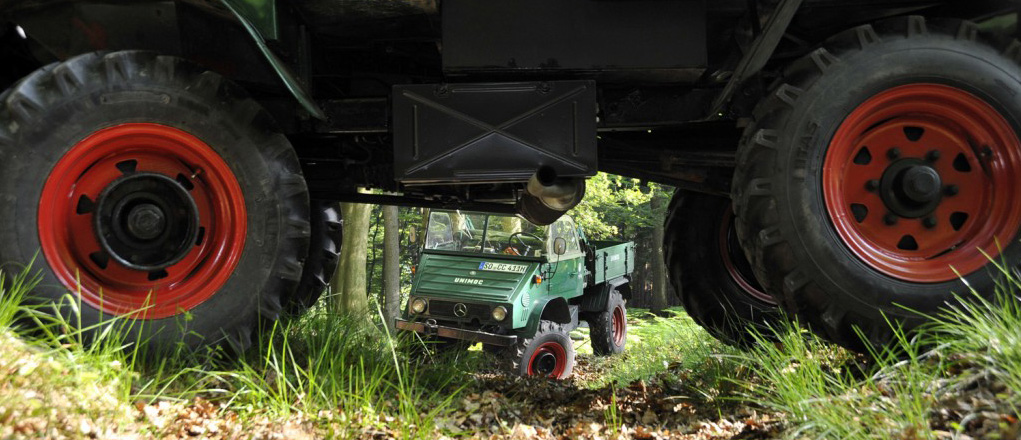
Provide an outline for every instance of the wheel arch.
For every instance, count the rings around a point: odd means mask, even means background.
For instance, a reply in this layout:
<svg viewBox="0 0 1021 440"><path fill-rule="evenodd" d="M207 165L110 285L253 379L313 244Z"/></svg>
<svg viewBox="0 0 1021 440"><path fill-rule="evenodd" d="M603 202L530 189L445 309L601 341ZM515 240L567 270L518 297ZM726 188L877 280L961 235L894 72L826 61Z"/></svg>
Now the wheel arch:
<svg viewBox="0 0 1021 440"><path fill-rule="evenodd" d="M572 308L564 297L554 297L552 298L543 298L536 300L527 324L526 328L531 334L538 329L541 321L549 321L557 324L570 325L577 321L577 307Z"/></svg>
<svg viewBox="0 0 1021 440"><path fill-rule="evenodd" d="M862 25L880 21L917 15L979 22L993 22L999 19L1014 20L1015 25L995 24L984 31L1012 38L1016 24L1017 1L1011 0L981 0L970 2L956 2L944 0L910 0L887 5L880 2L852 1L835 2L827 0L781 0L772 8L760 6L753 12L763 24L751 26L755 35L741 52L732 73L721 93L717 95L706 117L710 119L724 115L728 111L734 115L745 115L761 97L762 85L757 83L764 77L767 81L780 73L776 68L787 64L792 53L799 53L798 58L825 44L828 38ZM794 45L789 44L794 40L802 40Z"/></svg>
<svg viewBox="0 0 1021 440"><path fill-rule="evenodd" d="M630 276L623 276L618 278L612 279L600 284L586 288L585 294L582 298L580 306L582 312L600 312L605 311L609 302L610 294L615 290L619 291L622 297L626 300L630 300L633 294L630 282Z"/></svg>
<svg viewBox="0 0 1021 440"><path fill-rule="evenodd" d="M294 73L294 67L280 58L267 44L267 37L286 44L278 26L275 1L269 0L259 7L249 0L220 0L212 3L193 0L172 0L111 3L92 0L63 0L44 2L20 2L0 0L0 21L16 25L25 36L32 55L42 64L65 60L80 54L99 51L146 50L187 59L232 80L252 85L273 95L286 98L313 117L322 118L323 113Z"/></svg>

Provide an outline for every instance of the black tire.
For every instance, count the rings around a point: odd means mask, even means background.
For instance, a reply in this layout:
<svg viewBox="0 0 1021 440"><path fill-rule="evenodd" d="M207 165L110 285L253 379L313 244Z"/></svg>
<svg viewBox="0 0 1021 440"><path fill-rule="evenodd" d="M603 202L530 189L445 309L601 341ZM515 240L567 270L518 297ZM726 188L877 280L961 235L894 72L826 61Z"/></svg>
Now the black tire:
<svg viewBox="0 0 1021 440"><path fill-rule="evenodd" d="M698 324L716 338L726 343L742 347L750 346L756 341L752 332L756 331L762 336L771 335L767 328L780 320L780 312L775 300L760 287L736 239L730 199L718 196L677 190L671 201L666 220L663 248L671 282L688 315Z"/></svg>
<svg viewBox="0 0 1021 440"><path fill-rule="evenodd" d="M618 290L614 289L610 293L606 310L592 315L587 319L589 326L591 344L594 354L604 356L622 353L625 348L628 327L627 323L625 301Z"/></svg>
<svg viewBox="0 0 1021 440"><path fill-rule="evenodd" d="M340 210L338 203L318 200L313 200L311 208L310 230L311 236L308 256L305 261L301 280L295 291L283 300L284 310L291 315L300 315L315 304L319 299L333 276L339 263L339 257L342 241L342 222Z"/></svg>
<svg viewBox="0 0 1021 440"><path fill-rule="evenodd" d="M59 312L69 322L89 328L113 316L131 313L115 309L114 289L103 283L146 274L151 284L138 287L153 292L144 301L159 306L136 313L127 338L142 341L155 348L224 344L240 350L249 346L262 321L276 319L281 311L281 299L292 292L298 284L309 241L309 196L295 153L286 138L277 131L271 117L241 89L216 74L180 59L144 52L126 51L103 54L86 54L37 71L10 89L0 106L0 192L0 221L9 226L0 229L0 263L26 263L43 248L35 264L43 269L43 280L27 300L42 304L62 304ZM74 224L81 215L85 222L112 228L96 218L103 204L88 206L79 197L76 209L72 198L40 208L43 195L60 194L43 189L50 183L59 189L63 182L56 166L74 166L69 154L98 154L106 148L118 154L140 155L139 160L118 162L119 177L102 185L101 197L112 197L114 183L145 177L145 184L159 186L161 194L182 204L175 224L145 231L172 231L184 260L197 264L186 274L169 255L129 268L107 254L89 264L59 242L87 237L106 247L112 240L100 237L85 227L72 236L59 228L43 228L41 222ZM162 175L147 168L143 154L183 154L174 147L158 147L175 136L188 139L212 166L192 169L191 176ZM94 296L92 287L111 300L94 305L83 298L79 320L64 297L79 288L58 275L57 255L73 263L82 280L101 280L84 289ZM140 127L166 134L140 148L135 144L112 146L98 139L103 132L115 138ZM182 290L179 299L160 301L159 292L170 291L160 279L173 280L187 280L200 297ZM205 196L231 195L215 202L193 202L197 190ZM60 237L48 253L43 237ZM197 252L187 246L194 233ZM214 214L199 219L202 207ZM188 212L186 200L199 207ZM127 295L123 307L131 306L133 300ZM117 258L133 259L137 256L117 254ZM204 246L223 251L206 253ZM212 255L232 255L230 261ZM180 166L194 165L179 158ZM103 272L114 266L118 272ZM102 272L107 279L93 277Z"/></svg>
<svg viewBox="0 0 1021 440"><path fill-rule="evenodd" d="M482 344L482 351L491 355L496 356L501 356L505 354L506 348L502 346L489 344Z"/></svg>
<svg viewBox="0 0 1021 440"><path fill-rule="evenodd" d="M781 306L819 334L839 344L860 351L866 346L854 329L858 328L870 343L885 344L892 337L887 319L911 329L926 321L917 313L934 314L972 288L986 296L993 295L997 271L984 260L974 260L975 247L960 244L930 258L956 258L979 266L957 279L948 267L909 266L927 270L943 270L942 275L916 281L911 273L897 274L876 262L886 254L854 251L851 244L856 236L836 230L835 222L882 222L906 228L921 218L884 217L883 212L834 218L828 210L852 208L824 192L825 185L840 185L823 179L826 156L837 157L838 146L864 150L868 145L846 142L835 136L846 121L863 121L854 110L870 108L874 101L911 86L937 91L965 103L972 98L1000 117L988 117L989 125L1000 120L1016 137L1021 119L1021 102L1015 98L1021 89L1017 41L1004 50L982 39L973 23L905 17L870 25L861 26L835 36L811 54L792 64L754 113L754 121L743 138L733 185L738 234L760 281L769 292L781 300ZM872 152L859 151L844 167L900 160L899 150L893 148ZM1016 238L1018 223L1007 225L1013 236L999 242L1006 246L997 258L1015 268L1021 259L1021 245ZM919 139L904 128L904 157L923 157L928 146L911 144ZM904 236L893 251L918 249L923 240ZM1017 183L995 187L983 186L995 201L999 191L1013 191ZM925 109L925 113L954 111L955 106L943 105ZM941 124L965 124L965 117L937 119ZM984 214L971 216L979 226L989 221ZM938 203L951 203L948 185ZM898 122L899 115L865 130ZM874 194L873 180L861 186ZM975 235L975 240L993 241L991 236ZM1016 204L1016 199L1003 201L1004 206ZM971 142L970 131L960 135ZM950 183L954 175L940 175ZM963 143L965 149L980 150ZM1004 151L1003 158L1016 152ZM890 106L877 110L894 111Z"/></svg>
<svg viewBox="0 0 1021 440"><path fill-rule="evenodd" d="M542 320L534 337L524 338L508 348L506 353L509 370L515 374L522 376L539 375L541 370L540 366L546 358L545 353L554 356L555 361L553 369L549 374L550 378L561 380L569 378L573 372L576 353L569 335L560 324L550 321Z"/></svg>

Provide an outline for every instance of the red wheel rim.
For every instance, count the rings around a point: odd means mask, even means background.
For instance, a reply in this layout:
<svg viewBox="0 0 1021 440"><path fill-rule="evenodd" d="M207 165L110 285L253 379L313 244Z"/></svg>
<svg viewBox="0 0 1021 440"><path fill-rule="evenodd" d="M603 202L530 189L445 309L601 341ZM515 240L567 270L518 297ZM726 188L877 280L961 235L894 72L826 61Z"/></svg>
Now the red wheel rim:
<svg viewBox="0 0 1021 440"><path fill-rule="evenodd" d="M769 305L777 305L776 301L760 287L742 250L739 245L733 223L734 216L732 207L728 204L722 219L719 239L720 247L720 255L726 270L731 279L746 295Z"/></svg>
<svg viewBox="0 0 1021 440"><path fill-rule="evenodd" d="M618 304L614 309L612 315L612 321L613 331L612 338L614 345L619 347L624 345L626 336L626 317L624 307Z"/></svg>
<svg viewBox="0 0 1021 440"><path fill-rule="evenodd" d="M165 318L193 308L208 299L220 289L233 272L239 261L244 247L247 223L244 199L241 188L229 166L215 151L199 139L179 129L157 124L131 123L100 130L81 141L59 160L45 183L40 202L38 226L43 255L63 285L80 296L82 301L107 313L142 319ZM111 257L97 235L95 206L110 187L126 178L145 174L149 176L165 176L178 182L194 202L197 229L195 244L185 243L177 259L165 261L170 266L157 270L140 270Z"/></svg>
<svg viewBox="0 0 1021 440"><path fill-rule="evenodd" d="M925 283L944 282L979 270L1000 254L1000 246L1012 242L1021 221L1021 204L1017 203L1021 182L1021 143L1012 127L1000 113L985 101L961 89L938 84L914 84L890 89L868 99L846 118L833 137L826 156L822 174L824 195L828 214L840 238L858 258L879 272L900 280Z"/></svg>
<svg viewBox="0 0 1021 440"><path fill-rule="evenodd" d="M529 359L527 371L528 375L538 375L542 374L536 371L537 362L547 356L552 356L555 361L555 365L547 376L556 379L561 377L566 369L567 359L566 349L560 344L556 342L546 342L538 347Z"/></svg>

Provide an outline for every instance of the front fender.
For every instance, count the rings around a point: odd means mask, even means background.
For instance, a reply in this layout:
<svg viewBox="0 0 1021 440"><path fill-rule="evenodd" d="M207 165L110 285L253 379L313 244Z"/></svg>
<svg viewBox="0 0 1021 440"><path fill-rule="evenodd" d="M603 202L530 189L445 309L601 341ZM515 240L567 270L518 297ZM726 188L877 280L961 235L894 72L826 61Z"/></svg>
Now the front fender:
<svg viewBox="0 0 1021 440"><path fill-rule="evenodd" d="M573 322L572 314L566 299L559 297L545 297L543 298L538 298L532 302L531 312L527 323L525 329L528 335L534 334L537 330L541 320L548 320L562 324L569 324Z"/></svg>
<svg viewBox="0 0 1021 440"><path fill-rule="evenodd" d="M264 34L276 39L277 30L275 0L220 0L227 7L246 30L262 54L279 77L285 87L304 109L317 119L326 120L326 115L285 63L267 46Z"/></svg>
<svg viewBox="0 0 1021 440"><path fill-rule="evenodd" d="M285 91L311 116L325 120L324 113L291 70L266 44L266 38L277 38L276 0L216 0L212 2L196 0L109 1L89 0L38 0L20 1L0 0L0 21L9 21L21 26L38 47L34 54L41 64L67 59L80 54L98 51L147 50L188 59L235 81L260 84Z"/></svg>

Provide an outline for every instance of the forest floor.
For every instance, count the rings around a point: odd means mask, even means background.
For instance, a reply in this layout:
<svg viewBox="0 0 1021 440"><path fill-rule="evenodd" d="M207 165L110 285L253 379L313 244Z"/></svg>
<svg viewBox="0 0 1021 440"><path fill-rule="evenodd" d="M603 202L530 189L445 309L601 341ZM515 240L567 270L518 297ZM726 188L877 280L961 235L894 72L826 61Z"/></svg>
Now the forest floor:
<svg viewBox="0 0 1021 440"><path fill-rule="evenodd" d="M310 414L295 408L279 412L273 403L262 408L231 402L242 400L196 378L170 380L141 366L125 365L120 357L60 348L45 348L20 340L7 330L0 341L0 437L91 438L368 438L488 438L499 439L572 438L702 439L773 438L781 426L774 417L730 397L739 387L722 375L732 350L717 343L680 312L670 311L665 319L640 310L630 312L629 350L623 355L603 358L592 355L585 328L571 334L579 352L574 377L564 382L507 375L493 366L499 361L476 347L457 353L437 353L415 360L428 373L457 375L436 395L410 397L423 405L423 413L439 404L443 410L428 419L429 430L425 432L394 410L395 403L383 401L376 405L347 405ZM154 379L168 387L158 396L146 396ZM255 391L234 389L236 395ZM236 374L254 374L241 368Z"/></svg>
<svg viewBox="0 0 1021 440"><path fill-rule="evenodd" d="M49 322L42 331L15 328L17 295L0 293L0 438L231 438L290 439L325 438L380 439L398 438L571 439L726 439L819 438L843 439L1020 438L1021 426L1017 418L1021 392L1021 307L988 305L966 318L944 321L929 340L904 340L894 353L878 352L867 358L835 348L793 327L781 330L747 353L719 344L680 311L658 317L637 309L629 312L628 350L621 356L593 357L583 328L572 334L579 352L575 377L566 381L512 377L494 369L495 359L478 349L429 355L408 355L407 343L389 338L376 325L336 318L320 311L281 325L272 335L240 359L176 352L142 362L133 345L117 338L115 326L87 347L67 323ZM44 322L35 311L17 310Z"/></svg>

